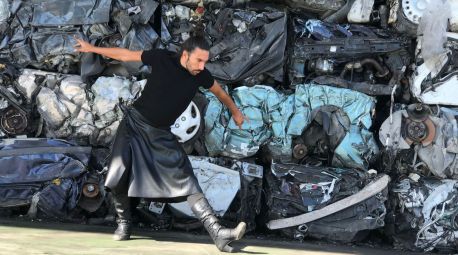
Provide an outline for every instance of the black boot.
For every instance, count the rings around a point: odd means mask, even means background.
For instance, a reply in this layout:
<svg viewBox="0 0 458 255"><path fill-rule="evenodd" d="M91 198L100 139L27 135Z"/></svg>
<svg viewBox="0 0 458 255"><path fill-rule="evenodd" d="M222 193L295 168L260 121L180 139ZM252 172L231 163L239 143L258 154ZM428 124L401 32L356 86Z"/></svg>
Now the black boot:
<svg viewBox="0 0 458 255"><path fill-rule="evenodd" d="M232 241L241 239L245 232L246 228L246 224L243 222L239 223L237 227L233 229L224 228L219 222L207 200L204 196L195 202L190 206L193 212L199 219L203 224L219 250L225 252L233 252L233 248L229 245Z"/></svg>
<svg viewBox="0 0 458 255"><path fill-rule="evenodd" d="M131 230L131 217L130 200L127 194L113 194L113 199L116 212L118 217L116 221L118 226L115 232L114 231L113 239L117 241L126 240L130 240Z"/></svg>

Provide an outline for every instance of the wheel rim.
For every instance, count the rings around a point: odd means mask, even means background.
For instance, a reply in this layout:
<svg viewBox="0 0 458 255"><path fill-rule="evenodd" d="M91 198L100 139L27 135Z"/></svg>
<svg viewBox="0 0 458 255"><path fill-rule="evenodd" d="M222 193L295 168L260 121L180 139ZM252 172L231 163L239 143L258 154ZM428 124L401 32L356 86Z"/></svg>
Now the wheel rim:
<svg viewBox="0 0 458 255"><path fill-rule="evenodd" d="M200 127L201 121L201 114L199 109L195 103L191 102L183 113L177 118L175 122L171 127L171 131L178 139L179 143L184 143L192 139L197 133Z"/></svg>
<svg viewBox="0 0 458 255"><path fill-rule="evenodd" d="M431 0L403 0L402 3L402 8L405 16L412 22L416 24L418 24L421 17L430 1Z"/></svg>

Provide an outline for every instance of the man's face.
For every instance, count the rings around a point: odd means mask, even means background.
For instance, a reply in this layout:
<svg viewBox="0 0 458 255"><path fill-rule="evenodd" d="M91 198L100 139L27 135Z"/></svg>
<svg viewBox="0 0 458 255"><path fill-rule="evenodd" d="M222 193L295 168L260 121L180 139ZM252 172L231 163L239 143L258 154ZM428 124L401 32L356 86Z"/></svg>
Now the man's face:
<svg viewBox="0 0 458 255"><path fill-rule="evenodd" d="M185 59L185 67L192 75L196 75L201 72L204 68L205 65L209 58L209 51L204 50L199 48L195 48L192 52L185 51L184 50L183 55Z"/></svg>

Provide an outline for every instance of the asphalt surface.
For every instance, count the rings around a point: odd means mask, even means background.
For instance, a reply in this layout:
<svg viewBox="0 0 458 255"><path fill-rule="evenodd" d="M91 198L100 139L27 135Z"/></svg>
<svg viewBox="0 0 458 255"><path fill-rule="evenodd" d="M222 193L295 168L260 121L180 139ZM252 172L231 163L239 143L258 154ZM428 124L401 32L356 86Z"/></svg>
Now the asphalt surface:
<svg viewBox="0 0 458 255"><path fill-rule="evenodd" d="M165 231L147 231L140 229L134 229L133 239L129 241L112 241L112 233L115 227L76 224L35 222L5 219L0 219L0 254L32 254L36 255L73 254L79 255L102 254L141 254L182 255L225 254L218 251L208 236L181 232ZM394 254L422 254L402 251L395 251L391 249L338 245L321 242L300 242L292 240L273 240L269 238L257 238L253 236L249 236L232 245L240 250L238 254L310 255L371 255Z"/></svg>

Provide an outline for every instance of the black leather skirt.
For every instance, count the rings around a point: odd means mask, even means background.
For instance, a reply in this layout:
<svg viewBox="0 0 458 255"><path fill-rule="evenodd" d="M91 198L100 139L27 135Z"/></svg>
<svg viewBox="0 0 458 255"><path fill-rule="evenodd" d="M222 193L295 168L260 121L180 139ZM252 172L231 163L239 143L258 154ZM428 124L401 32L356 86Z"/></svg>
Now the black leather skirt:
<svg viewBox="0 0 458 255"><path fill-rule="evenodd" d="M119 126L113 146L111 158L105 183L106 188L115 192L127 192L129 197L137 197L150 198L157 201L174 202L184 201L188 195L202 192L194 175L191 164L185 152L169 128L156 128L150 125L146 119L134 108L129 108L124 111L125 116Z"/></svg>

